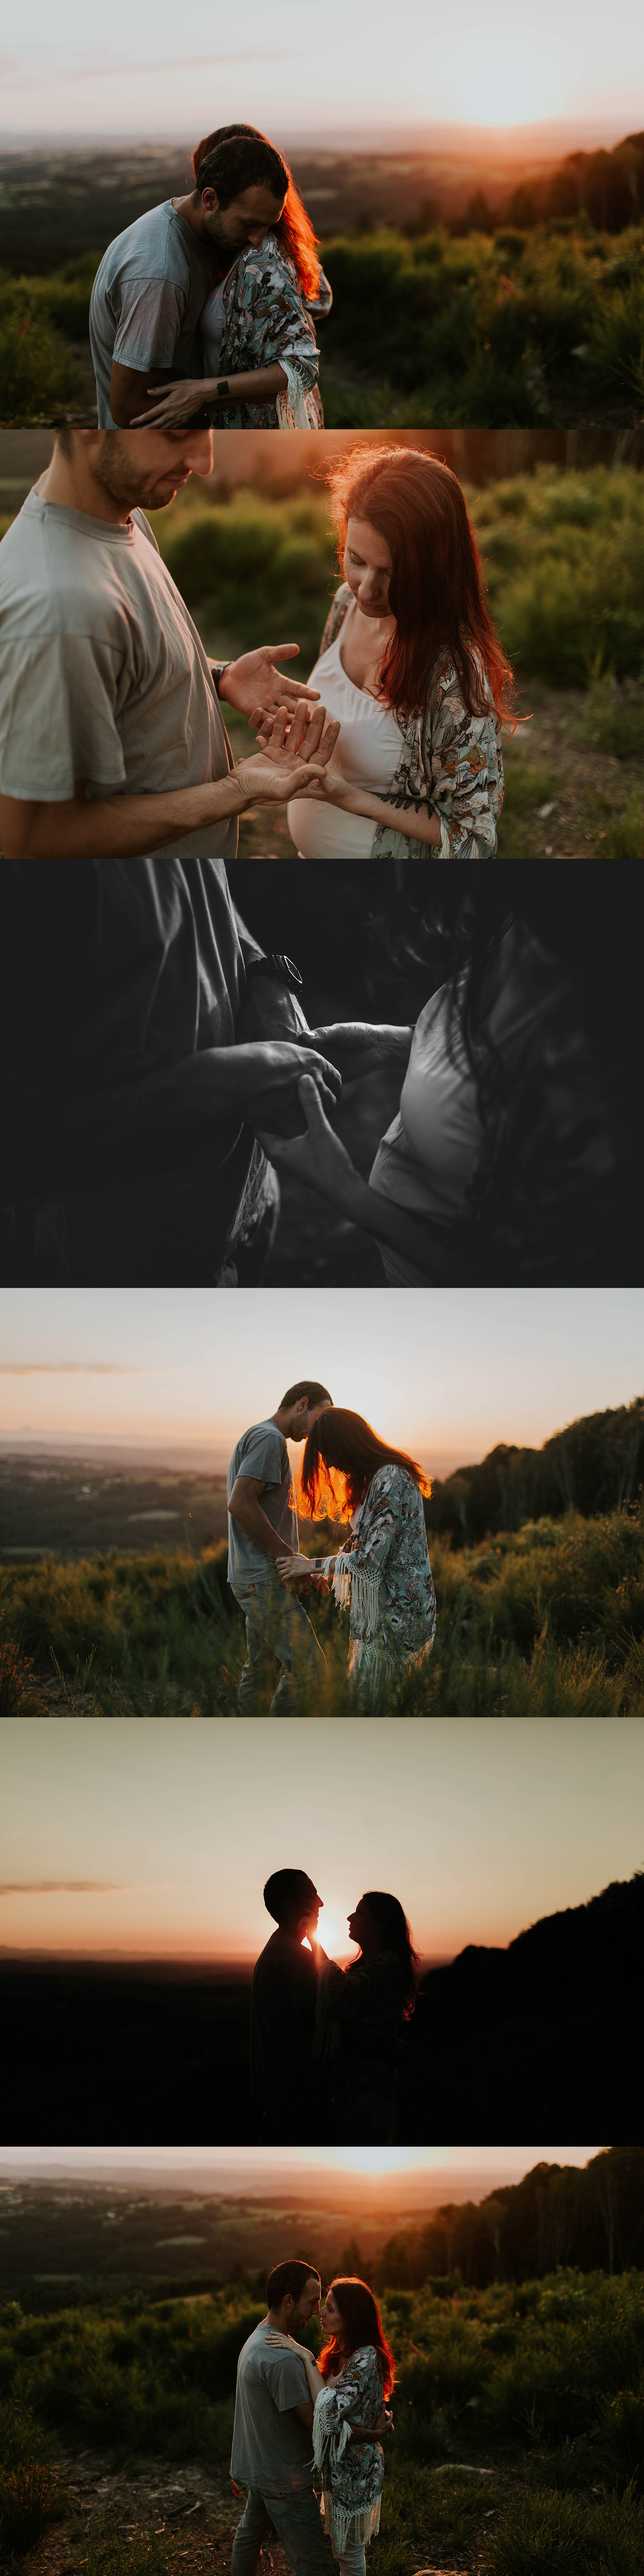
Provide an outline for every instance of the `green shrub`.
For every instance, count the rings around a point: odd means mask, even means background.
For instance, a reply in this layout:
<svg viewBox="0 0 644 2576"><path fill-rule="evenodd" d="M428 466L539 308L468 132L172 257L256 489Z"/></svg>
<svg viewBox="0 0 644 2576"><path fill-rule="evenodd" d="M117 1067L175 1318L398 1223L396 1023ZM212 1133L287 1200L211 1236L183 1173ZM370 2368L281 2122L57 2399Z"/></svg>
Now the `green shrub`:
<svg viewBox="0 0 644 2576"><path fill-rule="evenodd" d="M509 2505L491 2544L491 2568L494 2576L640 2576L644 2555L644 2511L630 2492L622 2497L604 2496L595 2507L573 2496L553 2495L529 2496Z"/></svg>
<svg viewBox="0 0 644 2576"><path fill-rule="evenodd" d="M44 312L26 296L20 301L17 292L8 309L4 299L0 302L0 367L2 414L4 420L57 420L82 389L82 382L77 365L62 347L53 325Z"/></svg>

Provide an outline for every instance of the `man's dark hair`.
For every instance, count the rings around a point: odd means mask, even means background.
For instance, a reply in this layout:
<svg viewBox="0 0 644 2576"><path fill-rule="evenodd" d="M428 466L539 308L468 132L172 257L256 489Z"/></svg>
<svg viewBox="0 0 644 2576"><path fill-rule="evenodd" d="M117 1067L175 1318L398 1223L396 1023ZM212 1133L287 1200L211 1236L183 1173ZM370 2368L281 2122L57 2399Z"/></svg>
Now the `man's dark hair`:
<svg viewBox="0 0 644 2576"><path fill-rule="evenodd" d="M301 2294L307 2281L311 2278L321 2280L314 2265L295 2259L285 2261L275 2266L269 2274L266 2287L266 2294L269 2308L280 2306L286 2293L292 2295L296 2301Z"/></svg>
<svg viewBox="0 0 644 2576"><path fill-rule="evenodd" d="M281 1400L280 1409L292 1406L305 1396L310 1404L316 1404L326 1401L331 1407L333 1401L330 1397L328 1390L318 1382L305 1380L297 1382L289 1388Z"/></svg>
<svg viewBox="0 0 644 2576"><path fill-rule="evenodd" d="M308 1900L316 1901L317 1891L307 1874L296 1869L287 1868L273 1873L264 1886L264 1904L279 1926L294 1914L299 1904L304 1908Z"/></svg>
<svg viewBox="0 0 644 2576"><path fill-rule="evenodd" d="M200 163L195 183L199 195L207 187L215 190L220 206L223 210L250 187L264 184L281 206L289 185L289 171L276 150L263 135L249 136L237 133L216 144Z"/></svg>

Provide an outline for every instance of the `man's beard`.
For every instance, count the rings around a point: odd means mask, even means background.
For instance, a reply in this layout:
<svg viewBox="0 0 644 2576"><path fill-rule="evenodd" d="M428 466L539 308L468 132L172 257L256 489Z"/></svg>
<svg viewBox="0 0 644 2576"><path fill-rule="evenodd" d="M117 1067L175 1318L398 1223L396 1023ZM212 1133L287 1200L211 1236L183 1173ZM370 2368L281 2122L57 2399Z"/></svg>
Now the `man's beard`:
<svg viewBox="0 0 644 2576"><path fill-rule="evenodd" d="M119 430L106 430L98 455L92 467L93 476L99 486L117 505L126 504L128 509L152 503L160 485L171 476L172 469L169 461L165 475L159 471L136 474L131 457L122 455L119 443L122 435Z"/></svg>

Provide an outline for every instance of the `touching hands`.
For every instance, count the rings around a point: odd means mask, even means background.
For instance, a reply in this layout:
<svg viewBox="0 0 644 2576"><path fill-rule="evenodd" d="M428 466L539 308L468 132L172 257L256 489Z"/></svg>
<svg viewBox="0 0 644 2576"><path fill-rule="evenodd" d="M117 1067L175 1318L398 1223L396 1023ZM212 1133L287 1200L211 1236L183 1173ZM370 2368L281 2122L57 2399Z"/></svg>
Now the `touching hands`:
<svg viewBox="0 0 644 2576"><path fill-rule="evenodd" d="M312 712L305 701L300 703L292 720L283 704L268 725L265 747L263 734L257 737L263 745L259 752L237 763L234 773L248 799L262 798L286 801L292 797L305 795L323 776L338 738L340 727L337 721L326 723L326 709L321 705Z"/></svg>
<svg viewBox="0 0 644 2576"><path fill-rule="evenodd" d="M298 700L304 699L311 703L319 701L320 693L287 674L283 677L275 668L275 659L291 659L300 655L297 643L286 643L282 646L267 645L249 652L228 664L219 681L219 697L251 718L259 740L258 719L267 715L270 719L277 709L293 712L297 707Z"/></svg>
<svg viewBox="0 0 644 2576"><path fill-rule="evenodd" d="M302 1060L300 1047L293 1041L278 1039L264 1042L251 1050L237 1050L241 1066L242 1053L247 1053L249 1060L249 1094L244 1099L244 1115L253 1123L251 1115L253 1100L252 1080L256 1069L262 1092L254 1096L261 1099L263 1112L268 1100L272 1098L284 1106L284 1094L300 1092L302 1079L301 1068ZM318 1091L330 1111L336 1107L341 1088L341 1078L336 1068L319 1052L307 1053L307 1061L311 1066L311 1084L317 1099ZM284 1140L279 1137L275 1140L281 1145Z"/></svg>
<svg viewBox="0 0 644 2576"><path fill-rule="evenodd" d="M158 426L164 428L178 428L188 425L204 407L206 387L203 380L187 380L165 386L147 387L147 400L145 412L132 418L130 426Z"/></svg>
<svg viewBox="0 0 644 2576"><path fill-rule="evenodd" d="M310 781L301 782L288 792L293 795L324 796L327 801L342 803L348 795L347 780L332 756L340 731L340 722L330 720L321 737L323 761ZM289 720L289 711L282 706L273 715L258 707L250 718L260 749L268 757L295 752L296 756L300 754L301 739L298 735L297 723ZM309 760L312 751L304 747L304 758ZM325 717L326 711L322 708L321 713Z"/></svg>
<svg viewBox="0 0 644 2576"><path fill-rule="evenodd" d="M312 711L305 698L289 722L289 709L282 705L270 723L270 736L264 750L252 753L249 760L238 760L233 772L248 800L261 795L285 805L290 796L303 796L323 778L340 730L340 724L327 724L327 707L319 706Z"/></svg>

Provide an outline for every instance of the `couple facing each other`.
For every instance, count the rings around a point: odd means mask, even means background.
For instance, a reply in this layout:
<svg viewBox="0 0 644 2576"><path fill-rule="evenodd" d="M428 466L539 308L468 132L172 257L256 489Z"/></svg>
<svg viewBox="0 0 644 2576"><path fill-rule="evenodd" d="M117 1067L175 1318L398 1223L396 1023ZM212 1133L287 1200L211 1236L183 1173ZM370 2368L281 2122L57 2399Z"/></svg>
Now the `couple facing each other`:
<svg viewBox="0 0 644 2576"><path fill-rule="evenodd" d="M197 415L209 417L214 427L323 428L318 384L319 360L314 323L331 309L331 291L318 258L313 228L284 158L259 130L239 122L216 129L200 141L190 159L194 185L185 194L148 209L110 244L98 268L90 303L90 341L96 381L99 426L111 428L157 419L172 427L185 427Z"/></svg>
<svg viewBox="0 0 644 2576"><path fill-rule="evenodd" d="M286 1868L273 1873L264 1888L264 1904L277 1926L256 1963L253 1976L251 2022L251 2093L261 2118L260 2144L318 2143L328 2133L345 2144L393 2144L397 2143L399 2078L403 2061L406 2027L414 2011L419 1965L408 1921L398 1898L382 1889L365 1892L348 1918L349 1939L359 1948L359 1957L344 1970L327 1956L317 1936L321 1897L304 1870Z"/></svg>
<svg viewBox="0 0 644 2576"><path fill-rule="evenodd" d="M231 2474L249 2488L246 2506L233 2543L232 2576L256 2576L263 2544L276 2534L294 2576L330 2576L326 2536L340 2576L366 2576L365 2549L378 2531L384 2472L382 2442L394 2429L388 2402L394 2386L394 2361L371 2289L358 2277L336 2276L327 2292L320 2320L325 2339L318 2363L300 2337L320 2313L321 2279L303 2259L276 2264L267 2281L268 2313L243 2345L238 2362Z"/></svg>
<svg viewBox="0 0 644 2576"><path fill-rule="evenodd" d="M229 1537L228 1580L246 1619L246 1655L239 1687L239 1713L256 1714L268 1657L282 1666L270 1713L305 1713L302 1704L322 1677L323 1653L305 1603L312 1594L332 1591L337 1610L349 1609L349 1674L357 1676L358 1704L367 1707L384 1687L395 1686L408 1666L420 1664L432 1648L436 1628L436 1604L427 1545L422 1496L429 1489L421 1467L403 1452L381 1440L362 1416L337 1406L321 1383L305 1380L290 1386L273 1415L246 1430L236 1443L227 1474ZM300 1486L312 1518L332 1516L347 1534L336 1551L312 1557L300 1552L296 1500L287 1441L305 1444Z"/></svg>

